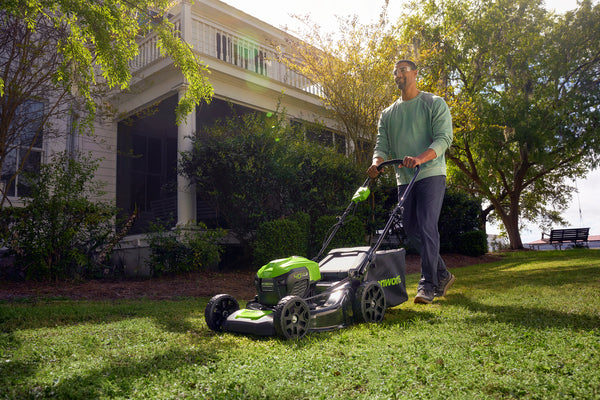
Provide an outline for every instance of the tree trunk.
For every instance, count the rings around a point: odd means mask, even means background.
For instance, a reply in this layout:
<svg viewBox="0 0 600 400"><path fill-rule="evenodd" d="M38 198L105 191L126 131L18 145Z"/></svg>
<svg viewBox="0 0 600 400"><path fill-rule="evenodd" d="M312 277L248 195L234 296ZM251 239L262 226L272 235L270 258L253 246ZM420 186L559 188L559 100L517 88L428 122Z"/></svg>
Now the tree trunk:
<svg viewBox="0 0 600 400"><path fill-rule="evenodd" d="M510 249L514 250L518 250L523 249L523 246L519 230L518 221L510 217L508 221L503 221L506 229L510 244Z"/></svg>

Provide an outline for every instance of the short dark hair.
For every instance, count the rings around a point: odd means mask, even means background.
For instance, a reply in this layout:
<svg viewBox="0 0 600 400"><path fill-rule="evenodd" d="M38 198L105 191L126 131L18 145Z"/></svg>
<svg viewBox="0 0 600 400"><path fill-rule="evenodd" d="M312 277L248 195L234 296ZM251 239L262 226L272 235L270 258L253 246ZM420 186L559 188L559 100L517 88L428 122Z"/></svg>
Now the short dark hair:
<svg viewBox="0 0 600 400"><path fill-rule="evenodd" d="M405 63L410 65L411 69L416 70L418 69L416 64L413 61L409 60L404 59L396 61L395 65L397 65L401 63Z"/></svg>

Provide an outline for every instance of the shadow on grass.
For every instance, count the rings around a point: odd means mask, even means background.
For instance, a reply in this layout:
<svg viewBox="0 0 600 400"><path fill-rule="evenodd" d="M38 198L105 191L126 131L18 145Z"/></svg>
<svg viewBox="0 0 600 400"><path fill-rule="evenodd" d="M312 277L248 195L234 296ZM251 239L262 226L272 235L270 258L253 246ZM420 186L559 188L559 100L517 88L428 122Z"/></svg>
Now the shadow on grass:
<svg viewBox="0 0 600 400"><path fill-rule="evenodd" d="M576 330L588 330L597 329L600 325L600 316L555 311L540 307L535 307L515 306L511 305L505 306L498 306L483 304L461 294L453 294L448 296L448 301L456 306L461 306L466 308L475 314L471 319L472 323L488 322L492 321L530 328L539 329L545 329L552 328Z"/></svg>
<svg viewBox="0 0 600 400"><path fill-rule="evenodd" d="M139 360L135 360L125 357L114 360L105 367L75 374L70 378L58 381L51 385L34 387L20 386L12 386L10 394L13 398L28 397L43 398L50 397L76 399L90 399L110 397L128 398L134 392L145 386L138 381L147 379L156 381L150 376L159 376L165 372L169 373L180 368L192 365L209 366L218 362L219 358L215 356L214 347L203 350L188 351L171 349L163 353ZM7 371L13 376L12 382L22 381L16 377L24 374Z"/></svg>
<svg viewBox="0 0 600 400"><path fill-rule="evenodd" d="M74 326L87 323L94 324L109 324L136 318L149 318L169 332L180 333L198 330L199 326L189 321L191 317L202 318L207 299L193 299L193 300L171 301L149 300L131 300L115 302L85 302L70 300L28 304L0 304L0 332L9 333L19 330L37 329Z"/></svg>

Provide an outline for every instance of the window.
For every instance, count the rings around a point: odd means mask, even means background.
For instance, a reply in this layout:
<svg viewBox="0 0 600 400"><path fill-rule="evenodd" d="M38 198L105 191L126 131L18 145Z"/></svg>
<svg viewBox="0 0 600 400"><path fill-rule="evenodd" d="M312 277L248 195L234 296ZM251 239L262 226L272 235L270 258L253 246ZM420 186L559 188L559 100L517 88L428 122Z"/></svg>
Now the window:
<svg viewBox="0 0 600 400"><path fill-rule="evenodd" d="M341 154L346 154L347 152L346 137L339 133L334 132L326 127L297 121L291 121L292 126L300 127L304 132L305 138L310 142L319 144L327 147L334 148Z"/></svg>
<svg viewBox="0 0 600 400"><path fill-rule="evenodd" d="M36 101L27 101L18 107L14 121L12 121L10 129L16 139L13 143L6 143L11 148L6 155L0 180L1 189L6 191L7 197L27 197L31 192L31 187L26 178L26 173L33 173L38 172L42 162L43 152L43 134L42 127L44 115L44 107L43 103Z"/></svg>

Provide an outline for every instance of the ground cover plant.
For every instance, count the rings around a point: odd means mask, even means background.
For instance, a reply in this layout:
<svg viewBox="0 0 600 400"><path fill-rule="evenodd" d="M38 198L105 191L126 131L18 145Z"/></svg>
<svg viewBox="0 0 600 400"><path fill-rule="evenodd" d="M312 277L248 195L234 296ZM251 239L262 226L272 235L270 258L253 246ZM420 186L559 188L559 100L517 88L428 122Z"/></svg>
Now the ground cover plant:
<svg viewBox="0 0 600 400"><path fill-rule="evenodd" d="M600 397L600 300L598 294L600 279L599 253L596 249L559 251L509 253L498 262L454 269L457 281L449 295L429 306L418 306L409 302L388 311L383 323L359 325L336 331L309 335L299 342L211 333L204 323L203 313L207 298L184 298L173 301L132 300L122 301L77 301L55 298L0 303L0 398L26 398L261 399L552 399L565 398L594 399ZM409 295L414 295L418 275L408 275Z"/></svg>

